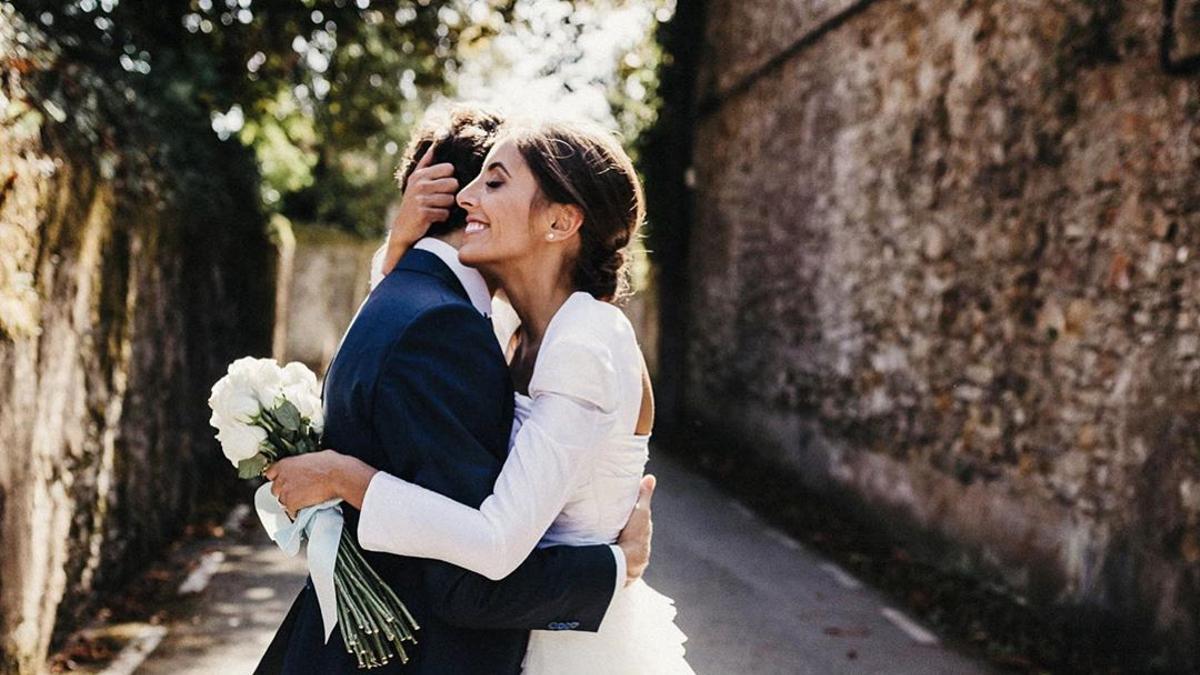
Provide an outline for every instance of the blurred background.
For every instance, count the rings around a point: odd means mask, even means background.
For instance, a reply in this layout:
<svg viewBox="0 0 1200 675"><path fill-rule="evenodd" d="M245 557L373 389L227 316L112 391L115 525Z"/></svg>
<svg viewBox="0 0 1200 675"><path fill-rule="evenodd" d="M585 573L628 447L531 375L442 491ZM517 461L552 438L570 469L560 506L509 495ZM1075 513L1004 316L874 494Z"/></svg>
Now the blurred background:
<svg viewBox="0 0 1200 675"><path fill-rule="evenodd" d="M790 633L764 643L699 613L706 597L688 589L697 566L658 564L703 672L964 672L965 664L933 666L931 651L893 661L866 645L874 627L809 625L782 588L815 564L867 582L980 668L1048 672L1193 672L1200 667L1200 272L1200 235L1200 0L388 0L1 0L0 5L0 643L0 673L71 669L87 655L56 656L80 629L141 611L119 600L174 577L167 560L190 540L220 538L228 509L246 495L216 450L204 401L229 361L249 353L305 362L321 373L367 288L368 264L398 193L392 176L411 130L427 108L462 99L590 117L618 131L645 180L650 218L635 264L640 294L627 308L649 358L660 404L656 452L691 492L670 498L657 537L691 530L669 505L732 498L789 548L819 555L733 589L759 588L787 622L835 647L837 665L815 667ZM720 555L681 545L677 559L716 561ZM752 668L732 659L741 647L760 655Z"/></svg>

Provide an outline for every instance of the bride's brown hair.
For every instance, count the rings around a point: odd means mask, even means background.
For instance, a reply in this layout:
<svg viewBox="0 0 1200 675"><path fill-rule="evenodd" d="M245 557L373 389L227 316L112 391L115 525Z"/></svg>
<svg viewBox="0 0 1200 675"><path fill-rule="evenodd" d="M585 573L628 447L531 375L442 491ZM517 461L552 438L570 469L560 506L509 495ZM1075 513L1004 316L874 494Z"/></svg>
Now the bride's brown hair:
<svg viewBox="0 0 1200 675"><path fill-rule="evenodd" d="M630 293L627 247L636 235L644 218L645 207L642 186L630 159L612 133L598 126L580 122L544 121L518 123L506 135L511 138L534 175L542 198L553 203L576 205L583 212L583 223L579 230L581 245L572 276L574 287L604 301L615 302L625 299Z"/></svg>

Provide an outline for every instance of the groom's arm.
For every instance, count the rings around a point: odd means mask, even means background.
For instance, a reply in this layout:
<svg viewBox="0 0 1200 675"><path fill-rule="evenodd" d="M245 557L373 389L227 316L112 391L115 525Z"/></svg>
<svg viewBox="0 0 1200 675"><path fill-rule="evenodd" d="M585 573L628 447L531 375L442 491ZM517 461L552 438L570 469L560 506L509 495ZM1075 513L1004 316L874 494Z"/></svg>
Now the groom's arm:
<svg viewBox="0 0 1200 675"><path fill-rule="evenodd" d="M378 380L372 415L380 445L395 466L416 465L410 481L476 508L492 491L501 460L484 446L472 423L481 415L496 415L497 398L510 395L506 382L508 371L490 352L493 337L488 326L469 307L445 306L428 311L412 323L391 351ZM425 579L433 609L445 621L474 628L597 630L624 575L617 562L621 552L606 545L537 549L509 576L498 582L439 561L425 561Z"/></svg>
<svg viewBox="0 0 1200 675"><path fill-rule="evenodd" d="M509 577L495 581L440 561L428 561L425 570L425 580L432 608L443 621L466 628L485 629L558 630L598 631L614 594L615 563L610 547L603 544L583 547L559 546L535 550Z"/></svg>

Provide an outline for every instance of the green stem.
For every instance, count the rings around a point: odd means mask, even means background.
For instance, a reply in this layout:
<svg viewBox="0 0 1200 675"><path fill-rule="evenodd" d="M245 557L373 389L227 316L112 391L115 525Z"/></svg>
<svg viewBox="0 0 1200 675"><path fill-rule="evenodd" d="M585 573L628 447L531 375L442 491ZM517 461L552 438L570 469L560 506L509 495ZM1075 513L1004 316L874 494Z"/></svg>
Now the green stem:
<svg viewBox="0 0 1200 675"><path fill-rule="evenodd" d="M364 651L360 645L358 638L352 627L350 614L344 603L338 601L338 616L339 626L347 652L355 656L359 669L364 668L366 663Z"/></svg>
<svg viewBox="0 0 1200 675"><path fill-rule="evenodd" d="M354 593L353 589L335 576L335 580L339 585L338 605L345 604L347 611L347 617L351 622L347 631L352 635L349 639L343 637L347 642L347 650L353 652L363 668L372 668L379 665L384 652L377 647L377 642L368 626L369 621L367 613L361 606L359 600ZM357 630L353 627L357 623Z"/></svg>
<svg viewBox="0 0 1200 675"><path fill-rule="evenodd" d="M380 619L384 634L388 641L396 644L397 650L404 651L399 642L406 640L416 642L409 625L402 617L408 615L407 611L401 603L391 604L377 593L381 589L387 589L387 586L372 573L376 578L375 584L367 581L364 571L364 565L357 563L346 564L346 570L353 578L357 586L365 591L368 603ZM370 572L370 567L365 567L365 572Z"/></svg>
<svg viewBox="0 0 1200 675"><path fill-rule="evenodd" d="M368 587L382 591L387 602L398 611L399 618L397 622L405 634L405 639L411 639L415 645L416 641L411 632L417 630L419 626L404 604L391 589L374 571L365 560L356 542L346 537L349 547L347 552L364 571L364 582Z"/></svg>
<svg viewBox="0 0 1200 675"><path fill-rule="evenodd" d="M343 530L337 553L334 575L338 600L339 621L343 624L343 637L348 652L354 654L361 668L369 669L389 663L392 658L399 658L404 664L410 660L403 643L409 641L417 643L413 632L419 628L407 609L392 590L369 565L357 543L347 530Z"/></svg>
<svg viewBox="0 0 1200 675"><path fill-rule="evenodd" d="M365 631L362 610L357 604L356 599L347 587L345 581L335 573L335 583L337 591L337 596L339 604L344 602L353 622L352 626L356 627L360 631Z"/></svg>

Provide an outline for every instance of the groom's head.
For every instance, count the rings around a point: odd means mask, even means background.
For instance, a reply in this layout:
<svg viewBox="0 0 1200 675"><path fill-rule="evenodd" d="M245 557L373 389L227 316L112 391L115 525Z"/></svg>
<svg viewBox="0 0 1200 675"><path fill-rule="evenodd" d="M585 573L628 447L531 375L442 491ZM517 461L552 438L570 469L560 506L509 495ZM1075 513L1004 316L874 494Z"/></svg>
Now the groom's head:
<svg viewBox="0 0 1200 675"><path fill-rule="evenodd" d="M473 106L458 106L444 112L429 112L412 134L401 164L396 173L396 179L403 190L418 162L431 145L435 145L432 164L449 163L454 166L454 176L460 188L471 182L481 171L483 162L504 119L496 112ZM456 204L450 208L450 214L447 220L433 224L427 232L428 236L440 237L466 226L466 212Z"/></svg>

